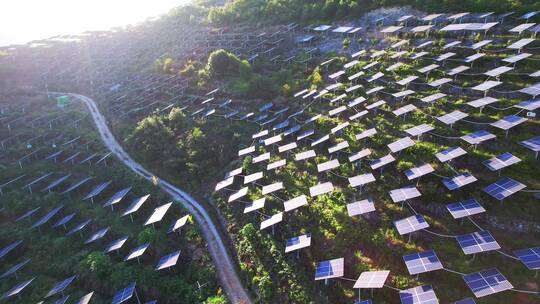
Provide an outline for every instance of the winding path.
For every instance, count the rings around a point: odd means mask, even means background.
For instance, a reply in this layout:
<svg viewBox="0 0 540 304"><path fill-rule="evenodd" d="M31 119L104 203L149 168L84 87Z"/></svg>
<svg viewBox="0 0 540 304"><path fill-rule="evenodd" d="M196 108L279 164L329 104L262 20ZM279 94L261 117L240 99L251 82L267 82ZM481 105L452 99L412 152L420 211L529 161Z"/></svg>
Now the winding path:
<svg viewBox="0 0 540 304"><path fill-rule="evenodd" d="M182 204L194 217L198 223L203 235L207 242L209 251L215 265L216 270L222 285L229 298L232 303L252 303L239 278L235 270L234 264L225 246L220 234L205 209L192 197L187 193L176 187L166 181L156 177L158 181L158 185L171 196L176 201ZM70 95L81 100L85 103L89 110L102 139L108 149L119 159L134 172L150 181L156 176L135 161L127 154L116 140L109 129L105 119L92 99L83 95L68 93L61 93Z"/></svg>

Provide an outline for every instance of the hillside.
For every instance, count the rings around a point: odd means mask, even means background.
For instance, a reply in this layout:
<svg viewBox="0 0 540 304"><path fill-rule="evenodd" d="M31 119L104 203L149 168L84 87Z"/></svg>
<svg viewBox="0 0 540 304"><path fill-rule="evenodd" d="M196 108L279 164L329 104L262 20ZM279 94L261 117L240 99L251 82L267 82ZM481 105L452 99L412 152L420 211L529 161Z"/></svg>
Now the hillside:
<svg viewBox="0 0 540 304"><path fill-rule="evenodd" d="M2 96L3 184L22 174L60 172L112 181L119 189L136 183L138 197L148 192L157 197L155 208L169 199L157 186L163 180L188 192L212 218L203 224L216 228L253 303L421 303L416 297L431 299L428 303L537 303L540 234L538 202L540 198L539 157L540 55L538 2L534 1L442 1L365 1L258 1L236 0L219 7L212 1L199 1L171 12L168 16L128 29L49 39L3 50L0 72L6 92ZM180 245L182 266L164 275L150 275L148 264L126 266L124 262L112 261L110 278L97 285L86 248L56 235L58 246L69 246L76 255L70 262L47 261L24 273L23 279L48 271L45 263L55 263L61 270L23 294L22 303L40 300L51 282L76 271L79 290L96 290L96 303L113 296L113 291L135 280L146 300L156 298L159 303L220 303L225 301L215 269L221 264L207 255L205 241L196 225L172 240L162 226L149 231L125 219L121 221L82 200L71 208L100 221L93 229L108 226L122 234L138 235L140 246L151 233L154 250L145 262ZM46 91L77 92L95 99L109 126L128 154L154 174L152 184L138 179L111 156L112 166L98 169L65 165L57 169L55 153L69 154L45 140L53 136L48 117L59 115L82 123L63 127L63 138L90 137L100 142L88 118L76 116L86 112L75 103L59 113L43 114L55 104ZM57 202L60 190L37 197L15 187L5 195L2 244L35 237L32 231L21 230L17 217L38 205L38 201ZM29 167L18 165L17 160L26 159L25 143L32 141L36 129L43 133L43 149ZM56 232L49 226L46 235L27 249L29 257L37 254ZM16 104L27 99L32 116ZM175 217L187 212L176 204ZM86 154L78 143L69 149ZM3 280L0 293L12 286ZM208 281L202 292L193 286ZM14 257L1 270L20 261ZM34 120L48 122L35 127Z"/></svg>

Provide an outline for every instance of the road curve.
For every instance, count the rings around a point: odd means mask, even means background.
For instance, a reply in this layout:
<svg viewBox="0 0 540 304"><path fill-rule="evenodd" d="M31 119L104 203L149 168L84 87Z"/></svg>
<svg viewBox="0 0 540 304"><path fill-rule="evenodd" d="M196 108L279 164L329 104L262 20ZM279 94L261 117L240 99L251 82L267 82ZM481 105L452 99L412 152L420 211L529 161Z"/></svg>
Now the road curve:
<svg viewBox="0 0 540 304"><path fill-rule="evenodd" d="M209 251L215 265L216 270L222 285L229 299L233 303L252 303L239 278L235 270L234 264L225 247L222 238L208 214L205 210L195 199L185 192L164 180L157 177L134 160L127 154L116 140L110 130L105 119L92 99L84 95L68 93L61 93L70 95L84 102L88 108L101 137L107 148L119 159L134 172L150 181L155 177L158 179L158 185L176 201L182 204L194 217L198 223L203 235L207 242Z"/></svg>

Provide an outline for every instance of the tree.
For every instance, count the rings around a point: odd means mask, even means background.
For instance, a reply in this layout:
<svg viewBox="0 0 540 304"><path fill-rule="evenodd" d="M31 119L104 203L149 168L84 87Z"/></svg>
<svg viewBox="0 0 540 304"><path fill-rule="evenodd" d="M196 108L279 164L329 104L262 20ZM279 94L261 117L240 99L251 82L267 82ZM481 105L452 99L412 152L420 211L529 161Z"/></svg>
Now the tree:
<svg viewBox="0 0 540 304"><path fill-rule="evenodd" d="M90 272L95 274L99 278L104 279L108 277L110 273L112 263L109 256L104 254L105 253L97 251L89 254L84 261L84 264Z"/></svg>
<svg viewBox="0 0 540 304"><path fill-rule="evenodd" d="M165 157L171 154L171 150L175 146L170 144L174 141L174 135L171 129L164 123L162 118L156 115L153 115L145 118L138 123L136 129L125 139L128 146L146 161L155 161L157 155Z"/></svg>

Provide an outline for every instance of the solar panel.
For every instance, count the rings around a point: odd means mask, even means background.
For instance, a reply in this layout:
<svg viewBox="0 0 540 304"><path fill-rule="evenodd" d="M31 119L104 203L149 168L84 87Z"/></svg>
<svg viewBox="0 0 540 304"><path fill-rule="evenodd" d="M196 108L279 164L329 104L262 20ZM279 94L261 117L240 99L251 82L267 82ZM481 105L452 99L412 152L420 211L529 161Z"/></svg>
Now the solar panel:
<svg viewBox="0 0 540 304"><path fill-rule="evenodd" d="M263 173L261 170L260 172L256 172L252 174L244 176L244 185L250 183L251 183L258 180L263 178Z"/></svg>
<svg viewBox="0 0 540 304"><path fill-rule="evenodd" d="M302 196L299 196L284 202L284 211L288 212L305 205L307 205L307 199L305 195L300 195Z"/></svg>
<svg viewBox="0 0 540 304"><path fill-rule="evenodd" d="M485 56L487 54L483 53L478 53L471 55L463 59L465 60L462 60L466 63L471 63ZM466 68L465 70L467 70Z"/></svg>
<svg viewBox="0 0 540 304"><path fill-rule="evenodd" d="M470 67L461 65L463 66L459 66L455 68L454 68L447 72L448 75L453 76L463 72L469 69L470 69Z"/></svg>
<svg viewBox="0 0 540 304"><path fill-rule="evenodd" d="M110 228L109 226L98 231L94 234L87 240L86 239L85 244L88 244L98 240L104 237L108 232Z"/></svg>
<svg viewBox="0 0 540 304"><path fill-rule="evenodd" d="M283 212L279 212L271 216L265 220L261 222L260 226L260 230L262 230L266 228L274 225L282 221L283 217Z"/></svg>
<svg viewBox="0 0 540 304"><path fill-rule="evenodd" d="M348 107L350 108L355 106L367 100L366 99L365 97L358 97L356 98L352 101L347 104Z"/></svg>
<svg viewBox="0 0 540 304"><path fill-rule="evenodd" d="M509 30L509 32L513 32L520 33L534 26L536 24L534 23L523 23Z"/></svg>
<svg viewBox="0 0 540 304"><path fill-rule="evenodd" d="M445 178L442 180L443 184L447 187L447 189L451 191L457 189L474 182L478 180L471 174L467 172L449 178Z"/></svg>
<svg viewBox="0 0 540 304"><path fill-rule="evenodd" d="M493 268L487 270L465 275L463 278L465 282L477 298L483 297L489 295L511 289L513 289L513 286L497 269Z"/></svg>
<svg viewBox="0 0 540 304"><path fill-rule="evenodd" d="M370 165L371 169L374 170L381 168L386 165L391 163L395 161L395 158L390 154L387 155L382 157L371 162Z"/></svg>
<svg viewBox="0 0 540 304"><path fill-rule="evenodd" d="M263 186L262 189L262 194L265 195L272 193L281 189L283 189L283 183L281 182L277 182L275 183Z"/></svg>
<svg viewBox="0 0 540 304"><path fill-rule="evenodd" d="M359 175L349 178L348 180L351 186L351 187L355 187L362 186L375 181L376 180L372 173L366 173L364 174Z"/></svg>
<svg viewBox="0 0 540 304"><path fill-rule="evenodd" d="M9 298L15 295L17 295L32 282L35 278L34 276L33 278L18 284L5 293L2 298L3 299Z"/></svg>
<svg viewBox="0 0 540 304"><path fill-rule="evenodd" d="M314 150L308 150L308 151L297 153L295 156L295 160L298 161L299 161L315 157L316 155Z"/></svg>
<svg viewBox="0 0 540 304"><path fill-rule="evenodd" d="M217 183L215 187L215 191L218 191L231 185L234 183L234 176L231 176Z"/></svg>
<svg viewBox="0 0 540 304"><path fill-rule="evenodd" d="M267 146L278 142L282 140L283 139L281 134L279 134L272 137L268 138L264 140L264 145Z"/></svg>
<svg viewBox="0 0 540 304"><path fill-rule="evenodd" d="M68 278L60 282L56 283L53 287L47 294L45 297L46 298L47 298L56 294L61 293L74 281L77 276L75 275L73 276Z"/></svg>
<svg viewBox="0 0 540 304"><path fill-rule="evenodd" d="M433 64L426 66L420 69L418 69L418 72L423 73L423 74L428 73L435 69L436 69L441 66L436 64Z"/></svg>
<svg viewBox="0 0 540 304"><path fill-rule="evenodd" d="M436 118L443 123L448 124L446 125L451 125L464 118L468 117L468 114L462 112L457 110L456 110L452 112Z"/></svg>
<svg viewBox="0 0 540 304"><path fill-rule="evenodd" d="M456 238L460 246L465 254L474 254L476 253L500 249L500 246L497 242L489 232L485 230L481 231L458 236Z"/></svg>
<svg viewBox="0 0 540 304"><path fill-rule="evenodd" d="M265 161L270 159L270 153L268 152L266 153L264 153L255 157L253 157L252 162L254 164L260 162Z"/></svg>
<svg viewBox="0 0 540 304"><path fill-rule="evenodd" d="M424 32L429 30L434 26L432 25L420 25L422 26L417 26L411 29L411 32L415 33Z"/></svg>
<svg viewBox="0 0 540 304"><path fill-rule="evenodd" d="M329 279L332 278L342 277L344 273L344 258L337 258L339 259L328 260L317 263L315 274L315 280Z"/></svg>
<svg viewBox="0 0 540 304"><path fill-rule="evenodd" d="M498 200L502 200L515 193L525 188L525 185L517 181L510 178L505 177L500 180L488 186L483 189L484 192Z"/></svg>
<svg viewBox="0 0 540 304"><path fill-rule="evenodd" d="M399 139L387 145L389 149L390 149L392 153L395 153L415 145L415 142L409 137L406 137Z"/></svg>
<svg viewBox="0 0 540 304"><path fill-rule="evenodd" d="M75 227L66 234L66 236L69 236L80 231L86 227L92 220L90 219L81 223Z"/></svg>
<svg viewBox="0 0 540 304"><path fill-rule="evenodd" d="M0 274L0 279L4 278L16 273L16 272L28 263L31 259L28 259L24 261L14 265L7 270L1 275Z"/></svg>
<svg viewBox="0 0 540 304"><path fill-rule="evenodd" d="M522 160L521 159L513 155L509 152L505 152L505 153L499 155L488 160L482 162L489 170L493 171L497 171L502 169L506 167L520 162Z"/></svg>
<svg viewBox="0 0 540 304"><path fill-rule="evenodd" d="M360 201L352 202L354 203L347 204L347 211L349 216L353 216L360 215L367 213L372 212L376 210L375 207L373 200L370 198Z"/></svg>
<svg viewBox="0 0 540 304"><path fill-rule="evenodd" d="M423 134L431 131L435 128L430 125L424 123L424 124L419 125L405 130L409 135L414 136L419 136Z"/></svg>
<svg viewBox="0 0 540 304"><path fill-rule="evenodd" d="M278 168L286 165L286 159L282 159L277 161L276 161L267 165L267 170L271 170L276 169Z"/></svg>
<svg viewBox="0 0 540 304"><path fill-rule="evenodd" d="M125 288L117 292L113 298L112 303L113 304L120 304L128 300L132 297L135 290L136 284L135 282L134 282L130 284Z"/></svg>
<svg viewBox="0 0 540 304"><path fill-rule="evenodd" d="M312 135L316 132L315 131L314 129L309 129L311 130L308 130L304 132L297 136L297 140L299 141Z"/></svg>
<svg viewBox="0 0 540 304"><path fill-rule="evenodd" d="M225 178L232 177L230 176L235 176L242 173L243 169L244 168L241 167L237 168L233 170L232 170L225 175Z"/></svg>
<svg viewBox="0 0 540 304"><path fill-rule="evenodd" d="M95 178L93 177L86 177L72 185L67 189L62 192L61 193L61 194L65 194L70 192L78 188L89 181Z"/></svg>
<svg viewBox="0 0 540 304"><path fill-rule="evenodd" d="M286 240L286 242L285 253L286 253L308 247L311 245L311 235L307 234L297 236Z"/></svg>
<svg viewBox="0 0 540 304"><path fill-rule="evenodd" d="M428 83L429 86L434 87L439 87L443 85L444 84L451 82L453 80L450 78L440 78L442 79L435 80L431 82Z"/></svg>
<svg viewBox="0 0 540 304"><path fill-rule="evenodd" d="M429 224L427 223L422 215L417 214L400 220L395 221L394 224L400 235L403 235L411 233L429 227Z"/></svg>
<svg viewBox="0 0 540 304"><path fill-rule="evenodd" d="M103 191L110 185L112 181L106 181L108 182L104 182L98 185L86 195L83 199L83 200L90 199L98 195Z"/></svg>
<svg viewBox="0 0 540 304"><path fill-rule="evenodd" d="M42 207L37 207L27 212L16 219L15 218L15 222L17 222L29 217L30 217L38 211Z"/></svg>
<svg viewBox="0 0 540 304"><path fill-rule="evenodd" d="M88 304L90 301L92 297L94 292L91 292L85 295L86 296L81 297L81 299L75 303L73 304Z"/></svg>
<svg viewBox="0 0 540 304"><path fill-rule="evenodd" d="M442 54L435 58L436 61L443 61L456 55L457 54L452 52L449 52Z"/></svg>
<svg viewBox="0 0 540 304"><path fill-rule="evenodd" d="M63 205L60 206L55 208L49 212L44 216L32 225L31 229L34 229L40 227L45 224L60 211L63 207Z"/></svg>
<svg viewBox="0 0 540 304"><path fill-rule="evenodd" d="M434 172L434 168L429 164L423 164L423 165L415 167L409 169L404 172L408 179L408 180L412 180L433 172Z"/></svg>
<svg viewBox="0 0 540 304"><path fill-rule="evenodd" d="M331 154L347 148L349 147L349 143L347 141L343 141L329 148L328 149L328 153Z"/></svg>
<svg viewBox="0 0 540 304"><path fill-rule="evenodd" d="M330 182L324 182L326 183L321 183L314 186L310 187L310 196L313 197L331 192L332 192L334 188L332 183Z"/></svg>
<svg viewBox="0 0 540 304"><path fill-rule="evenodd" d="M475 108L481 108L490 104L497 102L498 100L497 98L489 97L482 97L484 98L477 99L467 103L467 105L471 106Z"/></svg>
<svg viewBox="0 0 540 304"><path fill-rule="evenodd" d="M175 266L177 262L181 252L180 250L174 252L162 257L159 261L155 268L155 271L157 271Z"/></svg>
<svg viewBox="0 0 540 304"><path fill-rule="evenodd" d="M162 220L168 210L172 204L172 202L165 204L154 209L153 213L152 214L147 220L144 225L146 226L147 225L153 224Z"/></svg>
<svg viewBox="0 0 540 304"><path fill-rule="evenodd" d="M443 269L443 266L436 254L434 250L427 250L422 252L411 254L403 256L403 258L410 275L414 275L427 272Z"/></svg>
<svg viewBox="0 0 540 304"><path fill-rule="evenodd" d="M416 110L417 110L417 107L412 104L407 104L409 105L406 105L397 109L392 112L395 116L400 116Z"/></svg>
<svg viewBox="0 0 540 304"><path fill-rule="evenodd" d="M406 187L392 190L389 193L393 202L396 203L421 196L421 194L416 187L412 186L408 186L410 187Z"/></svg>
<svg viewBox="0 0 540 304"><path fill-rule="evenodd" d="M186 215L172 222L172 224L170 225L167 233L171 233L174 232L184 226L187 222L189 218L189 215Z"/></svg>
<svg viewBox="0 0 540 304"><path fill-rule="evenodd" d="M359 277L355 283L353 288L382 288L389 275L390 271L385 270L383 271L370 271L362 272Z"/></svg>
<svg viewBox="0 0 540 304"><path fill-rule="evenodd" d="M496 77L509 71L513 70L513 67L502 66L488 71L483 74L492 77Z"/></svg>
<svg viewBox="0 0 540 304"><path fill-rule="evenodd" d="M438 92L440 93L437 93L427 96L423 98L421 98L421 101L427 103L431 103L436 101L447 96L446 94L442 93Z"/></svg>
<svg viewBox="0 0 540 304"><path fill-rule="evenodd" d="M446 207L451 214L454 219L457 219L474 215L482 213L486 211L480 204L476 199L466 199L468 200L461 201L454 203L448 204Z"/></svg>
<svg viewBox="0 0 540 304"><path fill-rule="evenodd" d="M150 194L137 198L130 204L126 210L122 215L123 216L130 215L135 212L139 210L139 209L146 201L149 198Z"/></svg>
<svg viewBox="0 0 540 304"><path fill-rule="evenodd" d="M240 150L239 149L238 156L241 156L255 152L255 146L251 146Z"/></svg>
<svg viewBox="0 0 540 304"><path fill-rule="evenodd" d="M368 148L366 148L362 150L352 154L348 158L350 162L358 161L359 160L370 155L371 155L371 150Z"/></svg>
<svg viewBox="0 0 540 304"><path fill-rule="evenodd" d="M350 116L349 119L350 121L351 119L351 121L359 118L363 116L368 114L369 112L367 110L363 110L359 112L357 112L357 113Z"/></svg>
<svg viewBox="0 0 540 304"><path fill-rule="evenodd" d="M370 137L376 134L377 134L377 130L374 128L369 128L371 129L364 130L364 131L360 133L355 135L355 137L357 140L361 140L365 138Z"/></svg>
<svg viewBox="0 0 540 304"><path fill-rule="evenodd" d="M510 116L506 116L499 120L491 124L493 126L499 128L503 130L508 130L511 128L523 123L527 121L527 119L523 117L521 117L514 115L508 115Z"/></svg>
<svg viewBox="0 0 540 304"><path fill-rule="evenodd" d="M518 104L514 106L514 107L522 109L529 111L534 111L540 108L540 98L536 98L538 99L533 99L521 102Z"/></svg>
<svg viewBox="0 0 540 304"><path fill-rule="evenodd" d="M113 251L118 250L124 245L128 238L128 236L126 236L119 239L113 241L106 247L105 252L106 253L112 252Z"/></svg>
<svg viewBox="0 0 540 304"><path fill-rule="evenodd" d="M121 201L127 194L132 188L131 186L120 190L120 191L117 192L103 205L104 207L111 206Z"/></svg>
<svg viewBox="0 0 540 304"><path fill-rule="evenodd" d="M340 164L339 163L338 159L334 159L317 165L317 168L318 172L323 172L339 167Z"/></svg>
<svg viewBox="0 0 540 304"><path fill-rule="evenodd" d="M387 101L382 100L378 100L380 101L377 101L371 104L365 106L366 109L371 110L379 107L387 103L385 102Z"/></svg>
<svg viewBox="0 0 540 304"><path fill-rule="evenodd" d="M514 255L530 270L536 270L540 269L540 247L536 247L534 248L530 248L518 250L514 251Z"/></svg>
<svg viewBox="0 0 540 304"><path fill-rule="evenodd" d="M435 154L439 161L444 162L450 161L460 156L467 154L467 152L460 147L453 147L442 151Z"/></svg>
<svg viewBox="0 0 540 304"><path fill-rule="evenodd" d="M342 123L331 129L331 133L336 133L341 130L349 126L351 124L348 121L343 123Z"/></svg>
<svg viewBox="0 0 540 304"><path fill-rule="evenodd" d="M139 259L138 258L143 255L147 248L149 247L150 243L146 243L144 244L139 246L133 249L124 259L124 261L128 261L135 258Z"/></svg>
<svg viewBox="0 0 540 304"><path fill-rule="evenodd" d="M64 181L68 179L72 174L67 174L57 179L52 182L47 186L41 190L43 192L47 191L51 191L52 189L60 184Z"/></svg>
<svg viewBox="0 0 540 304"><path fill-rule="evenodd" d="M521 141L520 144L525 147L535 152L539 152L540 150L540 136L536 136L527 140Z"/></svg>
<svg viewBox="0 0 540 304"><path fill-rule="evenodd" d="M399 293L400 299L402 304L437 304L439 303L436 295L433 289L430 285L424 285L400 291Z"/></svg>
<svg viewBox="0 0 540 304"><path fill-rule="evenodd" d="M503 59L502 61L508 63L516 63L533 55L529 53L519 53L521 54L514 55ZM520 91L526 93L528 92L527 88ZM530 95L534 95L536 94L532 94ZM533 91L530 92L534 92L534 89Z"/></svg>
<svg viewBox="0 0 540 304"><path fill-rule="evenodd" d="M248 187L243 187L245 188L242 188L230 195L228 199L228 202L231 202L236 200L248 194Z"/></svg>
<svg viewBox="0 0 540 304"><path fill-rule="evenodd" d="M475 50L479 49L489 44L491 44L492 40L484 40L477 42L471 45L470 48L474 50Z"/></svg>
<svg viewBox="0 0 540 304"><path fill-rule="evenodd" d="M488 140L496 138L496 136L495 135L484 130L481 130L459 137L463 140L469 143L470 144L475 145L480 144Z"/></svg>
<svg viewBox="0 0 540 304"><path fill-rule="evenodd" d="M53 227L54 228L65 225L66 224L70 221L72 220L75 215L75 213L72 213L64 217L54 224Z"/></svg>
<svg viewBox="0 0 540 304"><path fill-rule="evenodd" d="M415 80L419 77L417 76L409 76L405 78L396 82L396 84L404 86L405 85L406 85Z"/></svg>

